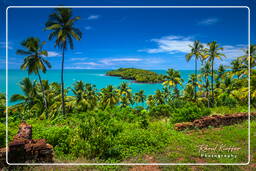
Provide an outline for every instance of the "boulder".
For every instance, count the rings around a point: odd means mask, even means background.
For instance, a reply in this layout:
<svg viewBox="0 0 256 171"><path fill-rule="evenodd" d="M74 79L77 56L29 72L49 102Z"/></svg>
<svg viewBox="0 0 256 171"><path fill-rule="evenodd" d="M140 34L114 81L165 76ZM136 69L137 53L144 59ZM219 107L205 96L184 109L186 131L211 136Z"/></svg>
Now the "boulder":
<svg viewBox="0 0 256 171"><path fill-rule="evenodd" d="M239 123L247 119L248 119L248 113L238 113L236 114L217 115L207 116L205 116L199 119L194 120L193 122L189 122L179 123L175 124L174 127L175 129L180 131L182 130L194 128L200 128L200 129L209 127L210 126L214 127L225 126ZM255 119L256 113L256 112L253 112L249 115L251 115L251 119Z"/></svg>
<svg viewBox="0 0 256 171"><path fill-rule="evenodd" d="M53 147L49 144L47 144L45 139L40 139L36 140L32 139L32 126L27 124L26 122L22 122L19 126L19 130L17 134L13 138L13 140L9 143L8 148L8 162L11 163L30 163L34 162L43 163L49 163L53 162ZM0 167L5 165L6 152L6 148L2 148L1 150L0 148Z"/></svg>

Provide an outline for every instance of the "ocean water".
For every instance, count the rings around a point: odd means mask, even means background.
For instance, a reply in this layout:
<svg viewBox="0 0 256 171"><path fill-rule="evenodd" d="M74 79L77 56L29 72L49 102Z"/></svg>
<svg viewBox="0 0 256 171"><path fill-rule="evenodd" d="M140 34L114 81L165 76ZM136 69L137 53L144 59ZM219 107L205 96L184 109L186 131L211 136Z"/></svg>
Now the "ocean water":
<svg viewBox="0 0 256 171"><path fill-rule="evenodd" d="M109 76L105 76L105 73L110 70L86 69L73 70L69 69L64 71L64 79L65 87L70 87L77 81L81 80L87 83L95 84L97 89L100 90L108 85L112 85L117 87L123 82L128 82L130 87L132 88L132 92L135 93L142 89L144 90L146 95L154 94L157 89L162 89L162 84L152 84L138 83L134 83L130 80L126 80L116 77ZM14 94L23 94L19 86L20 81L25 77L29 77L32 80L38 80L38 77L33 74L28 75L26 71L18 70L8 70L8 100ZM60 78L61 72L60 70L48 70L46 74L41 74L42 79L49 80L49 82L60 82ZM5 82L6 78L5 77L5 70L0 70L0 92L4 93L6 91ZM189 74L191 74L195 71L191 70L180 70L181 76L185 83L187 82ZM164 70L151 70L160 74L164 74L167 72ZM9 101L8 103L9 105L16 104Z"/></svg>

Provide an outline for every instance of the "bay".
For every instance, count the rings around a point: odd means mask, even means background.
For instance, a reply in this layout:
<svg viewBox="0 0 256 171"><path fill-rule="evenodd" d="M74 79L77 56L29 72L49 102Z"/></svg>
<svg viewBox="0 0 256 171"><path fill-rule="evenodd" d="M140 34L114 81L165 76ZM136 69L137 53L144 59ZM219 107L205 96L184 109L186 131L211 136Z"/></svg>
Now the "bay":
<svg viewBox="0 0 256 171"><path fill-rule="evenodd" d="M65 87L72 87L75 82L81 80L86 83L90 83L96 85L96 88L99 90L109 85L113 85L113 86L117 87L123 82L128 82L131 89L134 94L140 90L144 90L147 96L153 94L158 89L162 89L163 85L158 83L158 84L135 83L130 80L125 80L118 77L109 76L105 76L105 73L111 69L66 69L64 72L64 77ZM8 70L8 100L14 94L23 94L19 86L20 81L25 77L29 77L32 80L37 80L38 82L38 77L33 74L29 75L26 71L18 70ZM41 74L42 79L47 80L50 82L56 82L60 83L60 78L61 70L48 70L45 74ZM4 93L6 89L5 82L6 78L5 77L5 70L0 70L0 92ZM185 83L187 82L189 75L193 73L193 70L180 70L181 76ZM162 74L166 74L166 70L150 70L157 73ZM11 105L16 104L9 101L8 104ZM71 91L69 94L72 95Z"/></svg>

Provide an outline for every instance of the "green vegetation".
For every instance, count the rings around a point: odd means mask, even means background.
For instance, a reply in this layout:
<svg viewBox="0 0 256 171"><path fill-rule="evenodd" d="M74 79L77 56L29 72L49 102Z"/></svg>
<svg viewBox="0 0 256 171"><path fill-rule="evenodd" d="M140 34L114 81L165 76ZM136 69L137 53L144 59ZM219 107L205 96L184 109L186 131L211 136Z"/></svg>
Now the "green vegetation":
<svg viewBox="0 0 256 171"><path fill-rule="evenodd" d="M46 73L46 67L50 68L50 64L47 60L47 51L42 49L43 44L39 39L31 37L22 42L23 50L17 50L17 54L24 55L24 62L20 69L26 69L29 74L37 74L39 82L25 78L19 82L22 94L13 94L10 100L18 103L8 108L9 141L16 134L18 125L23 119L33 126L33 138L43 138L53 145L56 160L69 162L81 159L86 162L143 162L146 154L154 156L158 162L201 162L197 160L208 162L247 162L247 134L247 122L240 124L218 128L211 128L200 130L186 130L182 132L174 130L174 123L192 121L201 117L213 114L223 114L243 112L247 112L248 98L248 55L251 62L251 105L254 112L256 105L256 45L251 45L250 55L246 50L244 55L233 60L229 66L220 66L214 71L214 61L225 55L220 53L222 49L215 41L210 43L205 47L197 40L191 48L191 52L185 56L188 61L195 55L195 74L191 74L187 83L182 78L180 72L171 68L167 70L166 75L162 75L146 70L130 68L122 68L108 72L107 75L116 76L123 78L145 83L162 83L163 87L153 94L146 96L144 90L133 92L128 83L123 82L117 88L110 84L100 90L94 85L80 81L75 82L71 87L65 89L63 80L64 64L64 54L68 47L73 48L73 39L80 40L82 33L72 26L80 17L72 17L72 9L64 8L58 8L54 13L50 15L49 20L46 24L46 30L51 30L49 40L55 39L55 45L62 50L61 75L61 84L41 79L40 72ZM237 158L201 158L197 145L206 144L213 146L217 143L241 147L241 151L237 152ZM0 93L0 139L4 139L5 133L4 127L5 117L5 95ZM201 62L200 68L201 72L197 74L197 62L199 58ZM4 146L5 141L0 141L0 147ZM252 121L252 126L255 130L255 121Z"/></svg>
<svg viewBox="0 0 256 171"><path fill-rule="evenodd" d="M61 72L61 91L62 99L61 97L62 103L62 112L63 116L65 114L64 83L64 60L65 52L68 48L68 44L71 50L72 49L74 48L73 39L80 40L82 36L82 32L77 28L74 27L75 22L81 18L79 16L72 18L72 10L69 8L56 8L54 13L50 15L48 20L45 25L45 30L49 30L52 31L49 35L48 39L50 40L55 39L55 44L54 46L59 48L62 49L62 53Z"/></svg>
<svg viewBox="0 0 256 171"><path fill-rule="evenodd" d="M106 74L106 75L111 76L117 76L122 78L123 79L134 80L135 82L142 83L160 83L164 81L164 76L160 74L158 74L154 72L141 69L131 68L118 68L120 69L109 71Z"/></svg>

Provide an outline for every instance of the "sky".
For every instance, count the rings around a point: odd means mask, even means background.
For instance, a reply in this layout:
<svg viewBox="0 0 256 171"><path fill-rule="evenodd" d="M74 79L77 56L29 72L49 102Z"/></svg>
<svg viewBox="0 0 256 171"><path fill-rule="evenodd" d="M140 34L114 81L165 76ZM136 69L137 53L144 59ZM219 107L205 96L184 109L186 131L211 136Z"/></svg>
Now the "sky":
<svg viewBox="0 0 256 171"><path fill-rule="evenodd" d="M206 47L208 42L217 41L224 49L223 53L227 56L221 61L216 61L216 66L220 64L228 65L234 58L244 54L243 49L247 48L248 38L248 8L170 8L166 9L152 8L148 9L138 8L110 8L106 9L94 8L77 8L73 9L73 16L80 16L81 18L74 26L80 29L83 34L82 39L75 42L73 50L67 49L65 56L65 69L115 69L121 67L131 67L147 69L165 69L172 68L180 70L187 70L194 69L194 61L186 62L185 55L190 52L189 45L196 40L200 40ZM49 31L44 31L45 24L49 16L54 10L51 8L9 8L8 13L8 38L9 42L8 55L8 64L9 69L19 69L24 57L16 54L16 50L22 48L20 43L29 36L37 37L41 40L46 42L44 49L48 51L48 57L46 58L52 65L52 69L60 69L61 57L61 50L54 47L54 42L48 40ZM37 4L30 2L20 1L4 1L1 5L1 9L5 9L6 6L12 5L59 5L61 2L56 0L54 4L50 1L45 1ZM0 69L5 67L5 30L2 26L0 37ZM73 5L145 5L147 4L118 3L104 1L101 3L90 4L85 4L73 3ZM175 5L191 5L183 3L178 4L176 0L171 2ZM152 3L147 5L172 5L172 4L157 4ZM71 5L64 1L61 1L62 5ZM226 0L226 4L219 4L224 5L231 4L231 1ZM208 5L218 5L214 4L208 0Z"/></svg>

